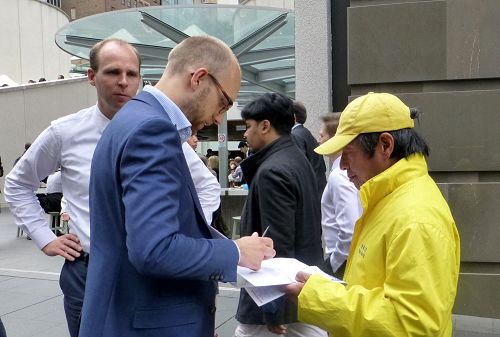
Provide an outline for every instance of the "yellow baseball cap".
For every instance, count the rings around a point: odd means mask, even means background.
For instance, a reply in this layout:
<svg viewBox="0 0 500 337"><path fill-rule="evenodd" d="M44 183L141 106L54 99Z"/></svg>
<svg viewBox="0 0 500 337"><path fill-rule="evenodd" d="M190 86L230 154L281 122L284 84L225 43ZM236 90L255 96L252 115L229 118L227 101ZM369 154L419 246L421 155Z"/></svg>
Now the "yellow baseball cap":
<svg viewBox="0 0 500 337"><path fill-rule="evenodd" d="M315 148L315 152L324 155L334 154L339 152L360 134L365 133L391 131L407 128L414 128L414 122L411 118L410 113L410 108L403 103L398 97L388 93L376 93L370 92L367 94L359 97L349 103L341 114L337 131L334 137L319 146Z"/></svg>

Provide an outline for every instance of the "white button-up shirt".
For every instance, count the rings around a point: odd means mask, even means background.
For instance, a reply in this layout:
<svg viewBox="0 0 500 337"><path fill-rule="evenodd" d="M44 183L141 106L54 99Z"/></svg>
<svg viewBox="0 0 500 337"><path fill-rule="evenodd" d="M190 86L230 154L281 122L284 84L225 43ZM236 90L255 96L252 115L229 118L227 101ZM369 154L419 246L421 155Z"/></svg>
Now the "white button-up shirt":
<svg viewBox="0 0 500 337"><path fill-rule="evenodd" d="M362 214L362 208L359 197L359 192L351 181L350 183L346 171L339 169L340 157L334 161L321 201L322 225L324 241L325 241L325 254L330 256L330 263L334 273L348 257L353 232L355 223Z"/></svg>
<svg viewBox="0 0 500 337"><path fill-rule="evenodd" d="M61 181L63 193L66 200L66 212L70 215L69 232L77 236L84 251L89 253L90 245L89 200L89 184L91 160L97 143L110 120L101 113L96 104L78 112L55 120L37 138L8 175L5 181L5 198L15 218L17 225L27 232L37 245L41 249L56 238L55 234L51 231L45 215L34 192L38 189L41 180L61 167Z"/></svg>

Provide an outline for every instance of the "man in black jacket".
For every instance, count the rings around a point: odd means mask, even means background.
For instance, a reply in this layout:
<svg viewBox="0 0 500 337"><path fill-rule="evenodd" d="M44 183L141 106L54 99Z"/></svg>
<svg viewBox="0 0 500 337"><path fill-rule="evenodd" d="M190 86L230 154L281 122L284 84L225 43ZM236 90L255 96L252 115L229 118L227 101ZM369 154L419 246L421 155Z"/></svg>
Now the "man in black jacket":
<svg viewBox="0 0 500 337"><path fill-rule="evenodd" d="M295 258L309 265L319 265L322 261L320 206L315 175L309 163L294 143L290 134L294 121L292 100L283 95L273 93L264 95L244 107L241 114L246 124L245 138L253 155L242 161L241 166L243 173L249 185L249 193L241 217L241 235L249 235L255 232L262 234L266 227L271 226L266 235L273 239L276 257L286 257ZM239 304L236 317L239 323L234 336L268 336L274 333L289 336L326 336L325 332L316 327L297 322L296 306L283 297L263 307L258 307L245 290L241 290Z"/></svg>
<svg viewBox="0 0 500 337"><path fill-rule="evenodd" d="M292 138L295 143L304 154L312 166L315 173L320 199L326 185L326 166L325 164L324 157L313 151L319 145L316 139L311 133L309 129L305 128L303 124L306 122L307 116L307 111L303 103L294 100L293 107L293 111L295 118L295 124L291 130Z"/></svg>

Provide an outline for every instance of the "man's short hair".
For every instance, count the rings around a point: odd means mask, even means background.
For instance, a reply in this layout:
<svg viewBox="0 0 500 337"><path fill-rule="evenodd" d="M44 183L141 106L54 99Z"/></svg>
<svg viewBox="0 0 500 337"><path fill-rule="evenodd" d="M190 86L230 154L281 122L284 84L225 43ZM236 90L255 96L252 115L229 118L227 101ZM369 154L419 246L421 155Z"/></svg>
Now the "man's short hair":
<svg viewBox="0 0 500 337"><path fill-rule="evenodd" d="M294 101L293 104L293 110L295 117L297 123L303 124L306 122L307 116L307 111L305 106L302 102L298 101Z"/></svg>
<svg viewBox="0 0 500 337"><path fill-rule="evenodd" d="M242 118L246 120L255 120L257 121L268 120L273 128L281 135L289 135L294 124L293 101L288 97L282 94L276 93L267 93L260 96L260 97L244 106L241 113Z"/></svg>
<svg viewBox="0 0 500 337"><path fill-rule="evenodd" d="M98 72L99 66L99 53L102 48L107 44L111 42L114 42L120 45L126 45L130 47L134 52L138 60L139 70L141 66L141 58L139 53L136 48L127 42L120 39L112 38L110 39L106 39L99 42L94 45L90 51L89 58L90 67L94 72Z"/></svg>
<svg viewBox="0 0 500 337"><path fill-rule="evenodd" d="M247 143L244 141L240 141L238 145L239 150L240 149L244 147L247 147Z"/></svg>
<svg viewBox="0 0 500 337"><path fill-rule="evenodd" d="M187 66L202 67L206 67L211 74L216 75L220 74L228 69L228 65L233 61L237 63L236 57L230 48L223 41L211 36L194 36L186 39L180 43L169 53L167 67L168 71L172 74L181 73Z"/></svg>
<svg viewBox="0 0 500 337"><path fill-rule="evenodd" d="M415 153L422 153L425 157L429 155L430 151L429 147L424 139L416 132L414 128L406 128L387 132L394 138L394 148L390 158L400 159L405 158ZM365 133L361 134L355 139L360 145L364 152L373 157L381 132L375 132L371 133ZM417 108L410 108L411 119L418 119L421 113Z"/></svg>
<svg viewBox="0 0 500 337"><path fill-rule="evenodd" d="M337 130L339 123L341 113L339 112L332 112L334 113L329 113L322 116L321 115L321 119L324 125L325 130L329 136L330 138L334 136Z"/></svg>

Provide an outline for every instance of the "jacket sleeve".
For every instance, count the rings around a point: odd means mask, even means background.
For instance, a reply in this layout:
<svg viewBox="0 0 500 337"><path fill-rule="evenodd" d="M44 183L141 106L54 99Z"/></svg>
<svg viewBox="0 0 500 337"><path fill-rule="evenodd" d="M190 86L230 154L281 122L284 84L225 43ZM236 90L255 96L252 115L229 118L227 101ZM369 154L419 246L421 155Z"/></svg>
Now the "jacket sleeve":
<svg viewBox="0 0 500 337"><path fill-rule="evenodd" d="M194 223L182 223L179 217L181 207L193 204L194 200L180 200L187 194L180 191L190 188L187 181L189 173L180 144L178 134L173 124L167 122L162 119L151 119L134 130L124 146L119 165L119 170L125 213L126 243L130 261L140 273L160 277L209 280L211 275L216 274L223 275L223 281L234 281L236 277L236 268L239 257L238 248L232 240L208 239L201 237L199 226L207 226L201 216L194 215L190 218Z"/></svg>
<svg viewBox="0 0 500 337"><path fill-rule="evenodd" d="M295 257L295 242L297 239L295 236L295 216L296 212L298 195L291 182L293 180L287 176L286 172L279 170L269 170L262 173L259 177L259 199L260 221L263 231L267 226L271 226L267 235L273 239L274 247L276 251L276 257ZM290 306L287 302L283 302L283 299L278 299L273 310L264 311L264 322L275 325L283 324L286 313Z"/></svg>
<svg viewBox="0 0 500 337"><path fill-rule="evenodd" d="M387 270L384 286L370 289L354 284L346 286L328 280L317 275L312 275L306 283L299 296L298 309L298 316L301 321L319 326L337 336L355 337L368 336L388 337L407 336L421 336L434 337L451 335L451 312L454 301L458 271L458 265L456 259L456 244L432 225L426 224L415 224L409 226L396 236L388 247L386 265Z"/></svg>

